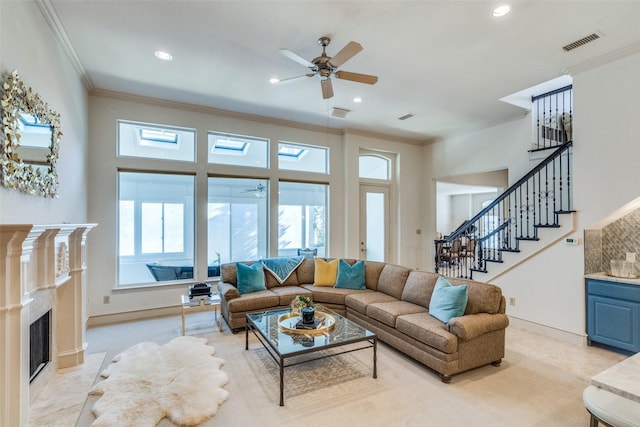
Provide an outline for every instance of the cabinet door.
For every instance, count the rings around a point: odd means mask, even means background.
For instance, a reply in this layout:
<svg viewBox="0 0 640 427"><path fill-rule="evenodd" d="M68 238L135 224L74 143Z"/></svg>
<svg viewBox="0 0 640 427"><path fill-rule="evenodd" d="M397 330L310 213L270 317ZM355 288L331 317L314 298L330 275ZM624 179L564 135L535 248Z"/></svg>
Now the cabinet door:
<svg viewBox="0 0 640 427"><path fill-rule="evenodd" d="M590 340L598 342L622 349L636 352L640 351L640 303L632 301L622 300L593 295L588 295L588 326L587 330Z"/></svg>

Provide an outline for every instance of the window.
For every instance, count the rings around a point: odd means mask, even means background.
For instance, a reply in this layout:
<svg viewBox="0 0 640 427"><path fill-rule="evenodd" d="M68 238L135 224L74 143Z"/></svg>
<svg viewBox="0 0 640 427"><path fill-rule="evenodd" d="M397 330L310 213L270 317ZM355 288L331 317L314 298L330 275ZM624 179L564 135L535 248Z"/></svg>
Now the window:
<svg viewBox="0 0 640 427"><path fill-rule="evenodd" d="M268 149L269 141L268 139L214 132L208 132L208 162L215 164L233 165L266 168L268 167Z"/></svg>
<svg viewBox="0 0 640 427"><path fill-rule="evenodd" d="M119 250L119 285L126 285L162 281L189 279L193 278L194 257L193 252L194 233L193 229L194 207L194 176L153 173L119 172L118 246Z"/></svg>
<svg viewBox="0 0 640 427"><path fill-rule="evenodd" d="M317 256L322 257L326 255L326 211L328 186L324 184L316 184L285 182L280 182L279 187L278 236L278 256L296 256L299 248L318 248Z"/></svg>
<svg viewBox="0 0 640 427"><path fill-rule="evenodd" d="M328 173L327 156L328 148L320 147L284 142L279 142L278 147L278 153L279 169L284 170L302 171L305 172Z"/></svg>
<svg viewBox="0 0 640 427"><path fill-rule="evenodd" d="M188 161L193 162L195 159L195 129L175 128L158 125L123 121L118 121L118 156L126 156L169 160Z"/></svg>
<svg viewBox="0 0 640 427"><path fill-rule="evenodd" d="M267 257L267 229L268 225L267 216L268 199L267 194L268 182L264 180L237 178L226 178L210 177L208 181L208 208L207 213L208 235L208 253L209 277L219 275L219 264L235 261L255 260Z"/></svg>
<svg viewBox="0 0 640 427"><path fill-rule="evenodd" d="M379 155L369 154L364 154L359 156L359 177L362 178L369 179L390 180L391 176L390 171L390 160Z"/></svg>

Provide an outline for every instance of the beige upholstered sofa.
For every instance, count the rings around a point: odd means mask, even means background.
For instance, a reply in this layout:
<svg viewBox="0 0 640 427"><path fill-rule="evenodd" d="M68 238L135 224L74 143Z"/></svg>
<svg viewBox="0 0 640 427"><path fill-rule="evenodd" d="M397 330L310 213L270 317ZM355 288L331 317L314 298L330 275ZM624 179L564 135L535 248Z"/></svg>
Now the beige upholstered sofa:
<svg viewBox="0 0 640 427"><path fill-rule="evenodd" d="M468 301L463 316L453 318L446 324L429 315L429 303L439 274L419 271L396 265L378 262L365 261L365 291L313 285L315 264L314 259L305 259L282 284L265 270L266 289L241 295L237 288L236 263L222 264L218 290L221 296L221 312L228 325L235 331L245 327L245 314L249 312L269 310L288 307L295 295L311 296L314 302L321 304L376 333L379 339L439 373L443 382L449 382L452 375L477 367L489 364L499 366L505 350L505 330L509 322L505 313L506 305L500 288L494 285L467 280L446 278L453 286L466 284L468 288ZM345 260L352 265L356 260ZM254 262L242 262L250 266Z"/></svg>

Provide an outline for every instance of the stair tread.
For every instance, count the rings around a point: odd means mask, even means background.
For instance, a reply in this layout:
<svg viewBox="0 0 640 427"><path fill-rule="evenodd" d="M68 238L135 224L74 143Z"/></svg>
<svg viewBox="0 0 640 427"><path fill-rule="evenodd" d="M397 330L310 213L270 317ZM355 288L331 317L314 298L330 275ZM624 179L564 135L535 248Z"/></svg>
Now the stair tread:
<svg viewBox="0 0 640 427"><path fill-rule="evenodd" d="M562 227L558 224L535 224L534 227L541 228L559 228Z"/></svg>
<svg viewBox="0 0 640 427"><path fill-rule="evenodd" d="M516 240L529 241L539 241L540 239L536 237L516 237Z"/></svg>

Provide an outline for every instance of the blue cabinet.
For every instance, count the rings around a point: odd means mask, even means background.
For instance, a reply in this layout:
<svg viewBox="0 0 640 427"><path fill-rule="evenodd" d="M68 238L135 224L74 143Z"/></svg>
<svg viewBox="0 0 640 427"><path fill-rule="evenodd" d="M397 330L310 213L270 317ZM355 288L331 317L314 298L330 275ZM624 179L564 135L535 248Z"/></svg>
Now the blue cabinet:
<svg viewBox="0 0 640 427"><path fill-rule="evenodd" d="M625 353L635 353L640 351L640 285L605 280L591 279L586 279L586 303L588 343L596 342L612 348L620 350Z"/></svg>

